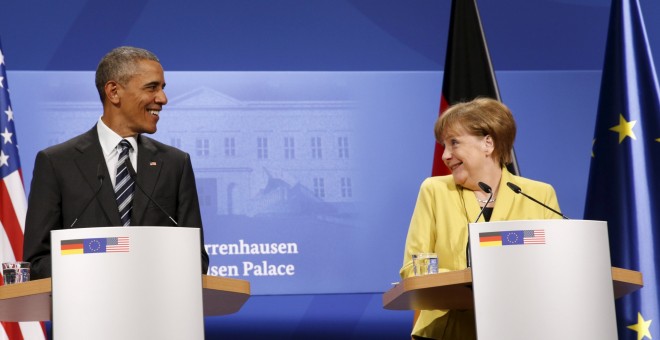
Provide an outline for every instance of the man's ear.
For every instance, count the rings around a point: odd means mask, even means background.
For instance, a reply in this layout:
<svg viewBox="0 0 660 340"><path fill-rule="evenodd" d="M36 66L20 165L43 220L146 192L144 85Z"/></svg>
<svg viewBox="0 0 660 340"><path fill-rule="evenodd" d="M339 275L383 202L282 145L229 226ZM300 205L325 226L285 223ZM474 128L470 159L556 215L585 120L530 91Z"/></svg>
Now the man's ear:
<svg viewBox="0 0 660 340"><path fill-rule="evenodd" d="M105 94L108 101L114 104L118 104L119 102L119 96L118 91L119 85L117 82L113 81L109 81L105 84L104 88Z"/></svg>

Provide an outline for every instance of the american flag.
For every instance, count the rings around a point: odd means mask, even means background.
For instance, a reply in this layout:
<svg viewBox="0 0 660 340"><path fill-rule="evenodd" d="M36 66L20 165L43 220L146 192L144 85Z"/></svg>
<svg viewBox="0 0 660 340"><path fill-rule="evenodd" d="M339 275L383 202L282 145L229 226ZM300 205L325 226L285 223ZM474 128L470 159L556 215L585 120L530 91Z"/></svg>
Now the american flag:
<svg viewBox="0 0 660 340"><path fill-rule="evenodd" d="M3 50L0 42L0 174L2 178L0 182L0 233L0 262L22 260L24 227L27 208L27 202L23 183L19 157L13 111L10 102ZM44 323L36 322L1 322L0 339L20 340L25 339L46 339Z"/></svg>
<svg viewBox="0 0 660 340"><path fill-rule="evenodd" d="M541 229L539 230L525 230L524 233L524 244L545 244L545 230Z"/></svg>
<svg viewBox="0 0 660 340"><path fill-rule="evenodd" d="M129 250L129 237L109 237L111 238L107 238L106 251L107 252L128 252Z"/></svg>

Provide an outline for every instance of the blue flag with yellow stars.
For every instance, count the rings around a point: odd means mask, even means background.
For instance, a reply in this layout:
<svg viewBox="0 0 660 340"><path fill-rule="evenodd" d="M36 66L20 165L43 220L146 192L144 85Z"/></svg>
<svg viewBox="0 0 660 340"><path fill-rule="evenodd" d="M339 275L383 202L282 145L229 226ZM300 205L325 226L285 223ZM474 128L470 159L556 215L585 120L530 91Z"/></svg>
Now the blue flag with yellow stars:
<svg viewBox="0 0 660 340"><path fill-rule="evenodd" d="M585 219L607 221L612 262L613 266L642 272L644 283L643 288L616 301L619 339L660 339L660 319L658 291L658 277L660 270L660 104L658 82L638 0L612 0L609 28L593 146L585 210Z"/></svg>

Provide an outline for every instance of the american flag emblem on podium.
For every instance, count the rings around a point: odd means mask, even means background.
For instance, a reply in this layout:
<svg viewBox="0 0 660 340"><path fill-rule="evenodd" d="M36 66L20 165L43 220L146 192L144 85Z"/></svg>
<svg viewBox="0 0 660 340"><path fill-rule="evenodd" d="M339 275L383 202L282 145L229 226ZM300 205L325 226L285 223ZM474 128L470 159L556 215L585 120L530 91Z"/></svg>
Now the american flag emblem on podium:
<svg viewBox="0 0 660 340"><path fill-rule="evenodd" d="M525 230L523 240L524 238L524 244L545 244L545 230L541 229L537 230Z"/></svg>

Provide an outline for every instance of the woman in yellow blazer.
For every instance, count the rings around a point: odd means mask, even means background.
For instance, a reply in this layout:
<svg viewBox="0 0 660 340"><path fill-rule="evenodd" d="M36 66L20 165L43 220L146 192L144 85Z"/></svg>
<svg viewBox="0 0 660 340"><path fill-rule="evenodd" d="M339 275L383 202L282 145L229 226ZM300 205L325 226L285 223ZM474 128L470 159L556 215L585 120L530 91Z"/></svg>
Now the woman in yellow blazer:
<svg viewBox="0 0 660 340"><path fill-rule="evenodd" d="M516 132L516 125L509 109L498 101L480 97L472 101L452 106L441 115L435 126L436 140L444 146L443 161L451 171L452 175L427 178L422 184L408 230L403 263L400 273L402 278L412 277L412 253L437 253L440 272L467 268L466 249L468 234L467 226L477 218L489 195L479 187L478 182L484 182L492 188L493 198L487 206L480 221L550 219L562 217L505 187L507 182L515 184L528 194L559 212L559 207L554 188L548 184L513 175L506 169L505 164L509 163ZM435 310L422 311L413 329L412 336L417 339L476 339L476 330L473 310Z"/></svg>

